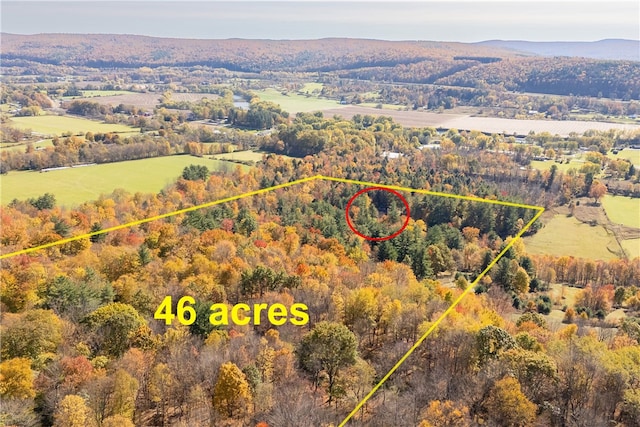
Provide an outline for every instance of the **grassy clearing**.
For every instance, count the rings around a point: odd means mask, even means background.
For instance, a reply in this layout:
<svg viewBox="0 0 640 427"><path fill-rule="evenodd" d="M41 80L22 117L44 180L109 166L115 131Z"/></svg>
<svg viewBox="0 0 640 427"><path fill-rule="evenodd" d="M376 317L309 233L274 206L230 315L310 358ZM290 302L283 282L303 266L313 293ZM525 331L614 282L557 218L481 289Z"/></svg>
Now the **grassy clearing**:
<svg viewBox="0 0 640 427"><path fill-rule="evenodd" d="M123 90L81 90L83 97L93 97L112 96L130 94L134 93L134 92Z"/></svg>
<svg viewBox="0 0 640 427"><path fill-rule="evenodd" d="M237 152L225 153L212 156L212 158L220 160L245 161L257 162L261 161L264 154L259 152L251 151L239 151Z"/></svg>
<svg viewBox="0 0 640 427"><path fill-rule="evenodd" d="M625 313L624 309L616 309L611 312L605 317L605 321L610 322L616 322L621 320L627 317L626 313Z"/></svg>
<svg viewBox="0 0 640 427"><path fill-rule="evenodd" d="M21 152L25 152L27 144L21 143L16 143L14 144L4 144L0 145L0 150L17 151ZM52 139L43 139L33 143L34 148L40 148L53 147Z"/></svg>
<svg viewBox="0 0 640 427"><path fill-rule="evenodd" d="M626 159L631 161L631 163L637 167L640 167L640 150L627 148L621 151L616 154L609 152L607 153L607 157L614 159Z"/></svg>
<svg viewBox="0 0 640 427"><path fill-rule="evenodd" d="M595 121L613 123L632 124L636 124L638 123L636 119L625 117L608 117L601 114L593 113L586 114L574 113L570 114L572 120L589 121Z"/></svg>
<svg viewBox="0 0 640 427"><path fill-rule="evenodd" d="M120 124L110 124L76 117L49 115L42 116L22 117L13 117L9 124L17 128L25 129L29 129L33 132L46 135L61 135L66 132L70 132L73 134L83 134L90 131L94 133L105 133L109 132L128 133L139 133L140 129Z"/></svg>
<svg viewBox="0 0 640 427"><path fill-rule="evenodd" d="M614 223L622 224L629 227L640 228L640 200L628 197L619 196L605 195L602 201L605 210L610 220Z"/></svg>
<svg viewBox="0 0 640 427"><path fill-rule="evenodd" d="M542 161L537 160L533 160L530 164L531 168L543 171L550 170L552 165L556 165L559 171L566 172L570 169L579 169L583 165L583 161L573 160L569 163L564 163L560 164L552 160Z"/></svg>
<svg viewBox="0 0 640 427"><path fill-rule="evenodd" d="M554 303L556 300L560 301L560 306L566 305L569 307L575 307L576 298L579 293L582 289L575 287L563 285L559 283L552 283L549 288L549 295Z"/></svg>
<svg viewBox="0 0 640 427"><path fill-rule="evenodd" d="M321 83L309 82L310 83L305 83L303 87L301 88L299 92L302 93L306 93L313 94L314 91L317 91L319 93L321 92L323 88L323 84Z"/></svg>
<svg viewBox="0 0 640 427"><path fill-rule="evenodd" d="M553 321L558 323L562 323L565 313L560 310L556 309L552 309L547 318Z"/></svg>
<svg viewBox="0 0 640 427"><path fill-rule="evenodd" d="M407 106L401 105L389 104L370 102L364 102L364 103L357 104L361 106L385 110L404 111L406 107ZM378 106L381 106L381 108L378 108Z"/></svg>
<svg viewBox="0 0 640 427"><path fill-rule="evenodd" d="M631 259L640 257L640 239L630 239L626 240L621 240L620 244L624 250L627 257Z"/></svg>
<svg viewBox="0 0 640 427"><path fill-rule="evenodd" d="M102 194L109 194L120 187L131 193L139 192L156 193L179 177L186 166L193 164L207 166L210 170L231 171L239 166L246 170L250 168L229 162L189 156L171 156L98 165L89 167L73 168L43 173L27 171L12 172L0 178L0 200L3 205L10 203L14 199L26 199L40 196L46 192L54 194L59 206L73 206L89 200L95 200Z"/></svg>
<svg viewBox="0 0 640 427"><path fill-rule="evenodd" d="M273 102L281 106L286 111L293 113L319 111L326 109L331 109L343 107L338 101L310 96L300 95L295 93L291 93L284 95L279 91L272 88L267 89L255 92L261 100Z"/></svg>
<svg viewBox="0 0 640 427"><path fill-rule="evenodd" d="M237 161L242 161L257 162L262 161L263 156L271 154L267 152L261 151L255 151L247 150L245 151L239 151L227 153L212 155L211 158L220 160ZM289 156L278 154L278 156L290 159L294 158Z"/></svg>
<svg viewBox="0 0 640 427"><path fill-rule="evenodd" d="M545 254L559 256L566 255L584 258L607 260L618 258L622 251L614 236L601 226L593 227L574 218L563 215L555 215L545 226L534 235L523 239L527 252L533 254Z"/></svg>

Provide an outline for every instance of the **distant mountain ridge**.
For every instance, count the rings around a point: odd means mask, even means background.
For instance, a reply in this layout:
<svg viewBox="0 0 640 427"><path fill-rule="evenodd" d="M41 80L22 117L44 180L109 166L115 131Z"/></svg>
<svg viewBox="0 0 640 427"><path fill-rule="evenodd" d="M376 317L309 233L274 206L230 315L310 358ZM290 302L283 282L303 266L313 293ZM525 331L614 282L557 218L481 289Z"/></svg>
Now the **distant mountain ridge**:
<svg viewBox="0 0 640 427"><path fill-rule="evenodd" d="M625 60L640 61L640 40L618 39L605 39L600 41L588 42L537 42L513 40L491 40L475 43L481 46L503 48L525 53L546 56L557 56L580 57L610 60Z"/></svg>
<svg viewBox="0 0 640 427"><path fill-rule="evenodd" d="M24 35L1 33L2 49L0 56L1 60L23 60L56 65L103 67L178 66L208 66L224 68L236 71L322 71L414 63L429 59L451 59L456 56L506 57L515 55L511 51L501 48L478 46L463 43L449 42L389 41L381 40L344 38L331 38L312 40L192 39L163 38L132 35L110 34L46 34Z"/></svg>

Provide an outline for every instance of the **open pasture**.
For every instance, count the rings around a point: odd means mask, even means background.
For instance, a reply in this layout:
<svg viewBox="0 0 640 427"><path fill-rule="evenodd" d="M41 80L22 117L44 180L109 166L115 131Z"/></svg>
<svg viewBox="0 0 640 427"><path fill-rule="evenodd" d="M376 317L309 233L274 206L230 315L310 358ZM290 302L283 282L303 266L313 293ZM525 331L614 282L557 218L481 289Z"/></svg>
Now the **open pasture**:
<svg viewBox="0 0 640 427"><path fill-rule="evenodd" d="M261 151L256 151L246 150L244 151L239 151L212 155L211 158L221 160L234 161L238 161L259 162L263 160L263 156L267 155L272 154L267 152ZM277 156L292 159L293 157L288 156L281 154L277 154Z"/></svg>
<svg viewBox="0 0 640 427"><path fill-rule="evenodd" d="M106 105L116 106L120 104L128 105L132 105L139 108L152 110L161 103L162 93L153 92L149 93L144 93L128 92L121 94L117 94L105 96L97 96L93 97L87 96L85 91L85 96L81 98L74 98L74 100L86 100ZM196 102L204 98L211 99L215 99L219 97L218 95L205 93L171 93L171 99L180 102Z"/></svg>
<svg viewBox="0 0 640 427"><path fill-rule="evenodd" d="M211 156L213 159L233 161L239 161L246 162L244 161L253 162L258 162L262 160L264 153L253 151L248 150L246 151L241 151L226 153L219 154Z"/></svg>
<svg viewBox="0 0 640 427"><path fill-rule="evenodd" d="M357 104L363 107L372 108L374 108L378 110L387 110L402 111L406 109L406 106L402 105L390 104L381 103L369 102L363 102L365 103ZM382 108L378 108L379 105Z"/></svg>
<svg viewBox="0 0 640 427"><path fill-rule="evenodd" d="M622 224L629 227L640 228L640 199L621 196L605 195L602 201L603 206L607 215L611 222L618 224Z"/></svg>
<svg viewBox="0 0 640 427"><path fill-rule="evenodd" d="M50 115L41 115L43 116L20 117L12 117L9 124L17 128L24 129L31 129L31 131L41 135L59 136L67 132L74 134L83 134L87 132L100 133L116 132L119 133L139 133L140 129L120 124L110 124L77 117Z"/></svg>
<svg viewBox="0 0 640 427"><path fill-rule="evenodd" d="M557 256L567 255L584 258L607 260L618 258L621 254L622 249L613 235L601 226L593 226L580 222L576 218L558 214L545 222L545 226L532 236L524 237L524 241L527 252L533 254L545 254Z"/></svg>
<svg viewBox="0 0 640 427"><path fill-rule="evenodd" d="M581 160L572 160L568 163L564 162L562 163L558 163L552 160L542 161L536 160L532 160L529 166L533 169L535 169L543 171L551 169L552 165L556 165L558 171L565 172L572 168L578 170L581 168L584 162Z"/></svg>
<svg viewBox="0 0 640 427"><path fill-rule="evenodd" d="M166 186L176 181L186 166L193 164L207 166L210 171L232 171L237 167L247 167L229 162L184 155L180 155L97 165L44 172L22 171L9 173L0 178L0 199L3 206L15 199L22 200L37 197L47 192L54 194L58 205L63 206L75 206L84 202L97 199L101 194L109 194L117 189L123 189L129 192L157 193Z"/></svg>
<svg viewBox="0 0 640 427"><path fill-rule="evenodd" d="M281 106L282 109L291 113L319 111L330 109L340 109L347 106L340 105L338 101L310 96L302 95L295 93L289 93L284 95L279 91L272 88L258 91L254 93L262 100L272 102Z"/></svg>
<svg viewBox="0 0 640 427"><path fill-rule="evenodd" d="M11 143L9 144L0 144L0 150L15 151L21 152L25 152L27 148L27 144L23 143ZM52 139L43 139L37 141L32 144L35 149L43 149L47 147L53 147Z"/></svg>
<svg viewBox="0 0 640 427"><path fill-rule="evenodd" d="M640 258L640 239L628 239L620 241L620 244L624 250L626 255L629 259Z"/></svg>
<svg viewBox="0 0 640 427"><path fill-rule="evenodd" d="M123 90L82 90L82 97L85 98L112 96L131 94L136 93L131 91Z"/></svg>
<svg viewBox="0 0 640 427"><path fill-rule="evenodd" d="M306 83L305 83L303 87L298 91L303 94L309 93L307 94L313 94L313 92L317 92L319 94L322 90L324 86L322 83L310 82Z"/></svg>
<svg viewBox="0 0 640 427"><path fill-rule="evenodd" d="M626 159L630 161L636 168L640 167L640 149L625 148L617 153L616 155L611 152L607 152L607 157L614 159Z"/></svg>

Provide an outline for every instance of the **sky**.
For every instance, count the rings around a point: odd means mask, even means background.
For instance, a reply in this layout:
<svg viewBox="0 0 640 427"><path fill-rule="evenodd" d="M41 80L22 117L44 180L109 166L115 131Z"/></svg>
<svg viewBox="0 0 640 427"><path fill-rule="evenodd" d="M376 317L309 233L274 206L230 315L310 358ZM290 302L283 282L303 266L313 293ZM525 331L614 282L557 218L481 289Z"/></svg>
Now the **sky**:
<svg viewBox="0 0 640 427"><path fill-rule="evenodd" d="M640 39L640 1L612 1L574 0L556 1L544 0L460 1L454 0L401 2L397 1L218 1L101 1L91 0L63 1L1 0L0 7L2 32L21 34L54 33L91 33L132 34L162 37L211 39L242 38L265 39L314 39L328 37L348 37L393 40L421 40L475 42L494 39L540 41L592 41L610 38Z"/></svg>

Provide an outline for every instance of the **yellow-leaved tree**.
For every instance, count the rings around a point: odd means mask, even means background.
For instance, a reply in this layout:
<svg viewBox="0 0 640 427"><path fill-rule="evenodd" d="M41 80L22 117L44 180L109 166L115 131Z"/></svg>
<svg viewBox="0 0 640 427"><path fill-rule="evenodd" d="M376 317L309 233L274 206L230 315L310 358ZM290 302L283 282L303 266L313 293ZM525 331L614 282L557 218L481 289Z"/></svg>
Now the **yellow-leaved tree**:
<svg viewBox="0 0 640 427"><path fill-rule="evenodd" d="M67 395L60 403L54 415L54 427L84 427L90 424L89 410L83 398L77 395Z"/></svg>
<svg viewBox="0 0 640 427"><path fill-rule="evenodd" d="M247 412L252 401L250 390L245 374L232 362L227 362L220 366L217 381L214 388L213 399L213 407L220 413L229 417L239 416Z"/></svg>
<svg viewBox="0 0 640 427"><path fill-rule="evenodd" d="M521 390L520 384L516 378L510 377L505 377L495 383L492 392L484 404L488 413L498 424L503 426L520 427L528 426L535 420L537 406L529 400Z"/></svg>
<svg viewBox="0 0 640 427"><path fill-rule="evenodd" d="M13 398L24 399L33 398L35 394L32 377L31 364L29 360L25 358L14 358L0 363L0 396L4 398Z"/></svg>

